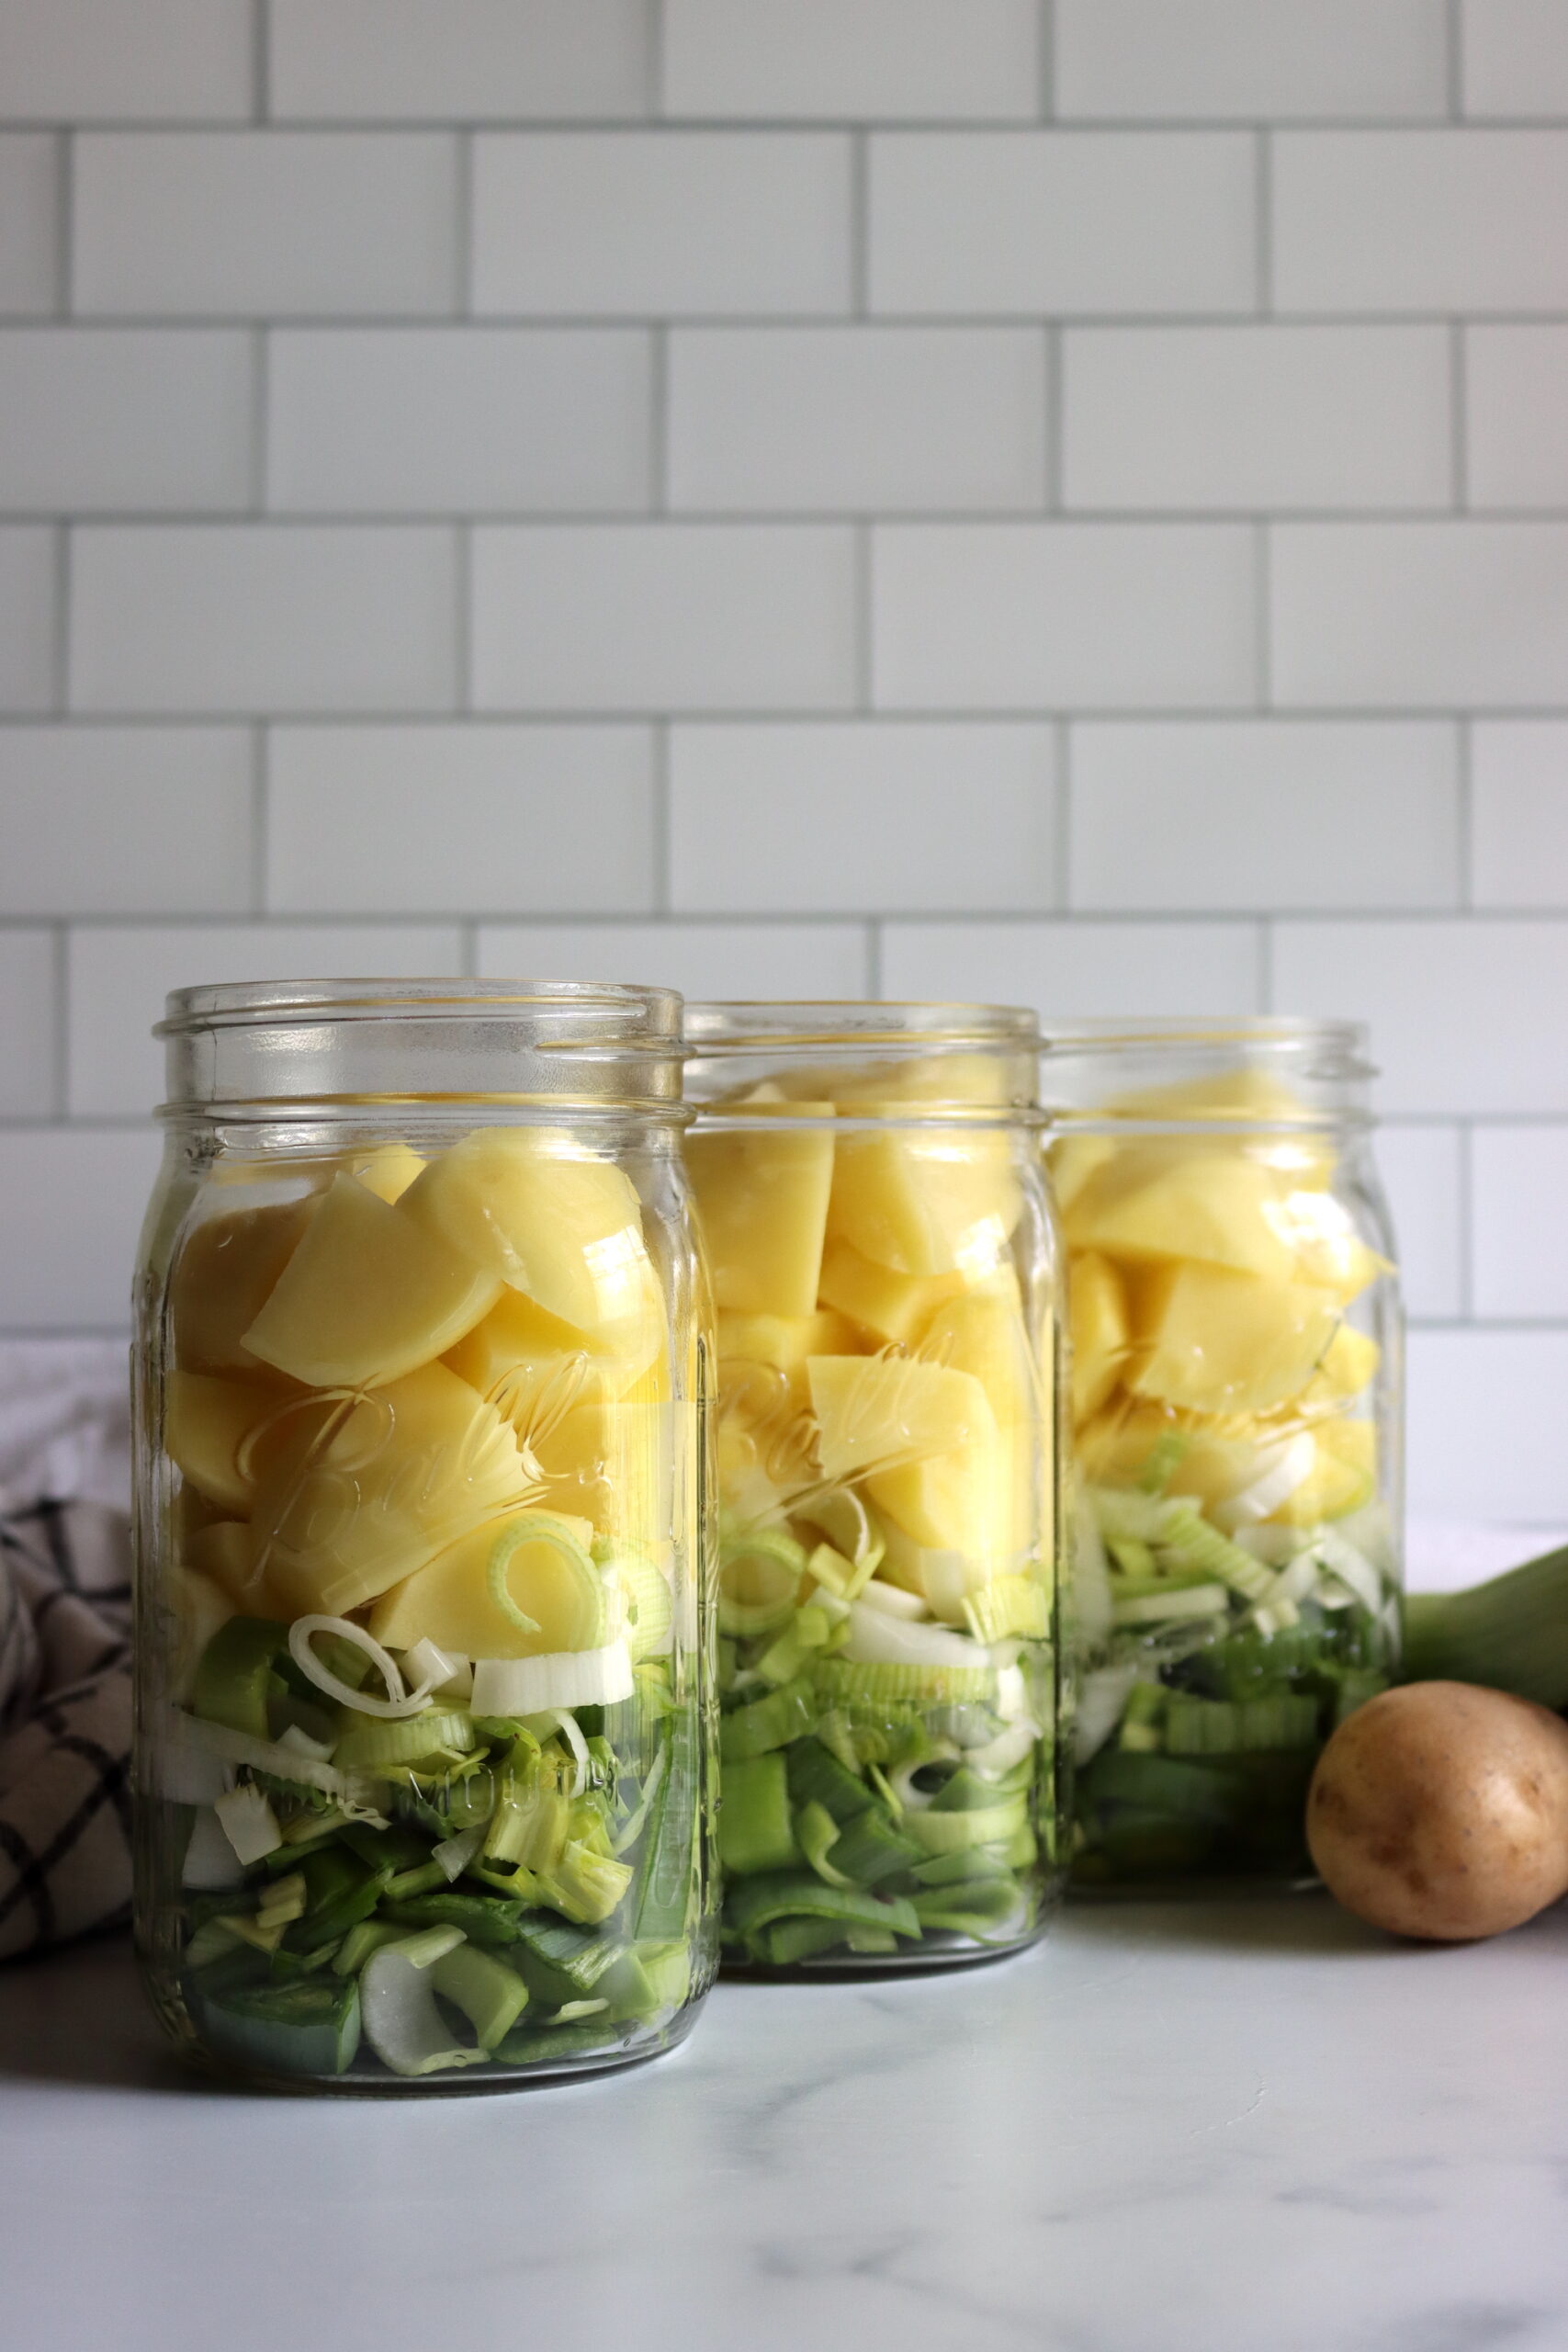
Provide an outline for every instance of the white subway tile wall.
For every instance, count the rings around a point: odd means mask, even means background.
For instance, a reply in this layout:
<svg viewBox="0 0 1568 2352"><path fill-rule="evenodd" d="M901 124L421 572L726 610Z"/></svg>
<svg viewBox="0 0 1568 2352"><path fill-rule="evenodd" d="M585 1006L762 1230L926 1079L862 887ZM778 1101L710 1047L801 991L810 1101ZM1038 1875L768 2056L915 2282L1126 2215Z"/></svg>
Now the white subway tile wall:
<svg viewBox="0 0 1568 2352"><path fill-rule="evenodd" d="M1568 9L1554 0L0 0L0 1331L118 1329L161 1074L149 1030L169 986L220 978L457 971L667 980L694 993L991 995L1059 1012L1346 1012L1371 1021L1413 1331L1412 1490L1418 1508L1568 1519Z"/></svg>

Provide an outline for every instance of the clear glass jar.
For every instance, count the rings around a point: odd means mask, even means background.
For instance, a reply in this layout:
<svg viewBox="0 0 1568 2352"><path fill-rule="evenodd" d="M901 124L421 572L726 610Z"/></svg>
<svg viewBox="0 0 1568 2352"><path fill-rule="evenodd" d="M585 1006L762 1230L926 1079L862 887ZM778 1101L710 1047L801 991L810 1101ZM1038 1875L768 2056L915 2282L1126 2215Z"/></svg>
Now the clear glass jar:
<svg viewBox="0 0 1568 2352"><path fill-rule="evenodd" d="M156 2011L186 2052L220 2071L293 2088L377 2092L486 2087L600 2068L668 2049L685 2035L714 1972L716 1939L710 1785L714 1714L704 1556L705 1314L681 1154L679 998L665 990L454 979L191 988L168 999L167 1156L146 1224L137 1286L137 1939Z"/></svg>
<svg viewBox="0 0 1568 2352"><path fill-rule="evenodd" d="M1200 1876L1309 1877L1302 1813L1314 1759L1337 1723L1391 1679L1399 1646L1402 1326L1390 1226L1371 1155L1364 1032L1354 1025L1283 1021L1082 1023L1052 1033L1045 1089L1055 1126L1048 1158L1068 1252L1077 1534L1074 1640L1081 1669L1076 1726L1075 1883L1096 1884Z"/></svg>
<svg viewBox="0 0 1568 2352"><path fill-rule="evenodd" d="M699 1112L686 1144L718 1313L717 1456L724 1946L732 1964L777 1970L864 1972L976 1961L1022 1947L1041 1933L1058 1880L1057 1676L1057 1268L1054 1223L1040 1168L1035 1018L1009 1007L737 1002L687 1007L687 1091Z"/></svg>

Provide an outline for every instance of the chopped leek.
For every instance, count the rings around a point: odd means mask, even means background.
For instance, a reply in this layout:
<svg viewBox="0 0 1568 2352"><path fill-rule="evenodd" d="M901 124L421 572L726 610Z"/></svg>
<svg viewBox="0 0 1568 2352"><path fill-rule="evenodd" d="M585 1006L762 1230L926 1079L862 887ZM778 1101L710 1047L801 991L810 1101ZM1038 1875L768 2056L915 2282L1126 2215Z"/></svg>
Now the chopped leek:
<svg viewBox="0 0 1568 2352"><path fill-rule="evenodd" d="M247 1783L219 1798L212 1810L233 1853L243 1866L250 1866L276 1849L281 1842L281 1832L270 1803L259 1789Z"/></svg>
<svg viewBox="0 0 1568 2352"><path fill-rule="evenodd" d="M342 2076L352 2064L359 2044L361 2027L360 1987L355 1979L315 1976L291 1983L253 1984L218 1994L203 1989L198 2002L204 2031L215 2051L247 2072L268 2077Z"/></svg>
<svg viewBox="0 0 1568 2352"><path fill-rule="evenodd" d="M720 1537L718 1618L721 1630L730 1634L751 1635L775 1630L790 1616L807 1561L805 1546L780 1528L759 1528Z"/></svg>
<svg viewBox="0 0 1568 2352"><path fill-rule="evenodd" d="M735 1931L748 1939L777 1920L798 1917L887 1929L909 1937L919 1937L921 1924L911 1902L900 1896L879 1897L859 1889L828 1886L811 1873L784 1872L746 1881L734 1894L730 1905Z"/></svg>
<svg viewBox="0 0 1568 2352"><path fill-rule="evenodd" d="M400 1670L389 1653L363 1628L346 1618L323 1614L310 1614L296 1619L288 1633L288 1651L299 1671L323 1693L352 1711L389 1720L415 1713L426 1703L434 1686L431 1681L411 1693L405 1688ZM339 1644L360 1651L383 1681L386 1696L376 1699L347 1680L325 1663L314 1647L317 1635L331 1634Z"/></svg>
<svg viewBox="0 0 1568 2352"><path fill-rule="evenodd" d="M907 1662L856 1663L846 1659L829 1659L816 1667L814 1679L829 1703L913 1702L919 1704L935 1704L946 1701L983 1700L994 1694L996 1673L988 1664L928 1665ZM975 1644L966 1646L971 1659L977 1656Z"/></svg>
<svg viewBox="0 0 1568 2352"><path fill-rule="evenodd" d="M791 1808L785 1751L777 1749L750 1758L734 1759L725 1769L718 1816L718 1849L725 1873L732 1877L793 1866L799 1858Z"/></svg>
<svg viewBox="0 0 1568 2352"><path fill-rule="evenodd" d="M486 2062L489 2050L455 2045L436 2006L432 1971L436 1962L463 1945L460 1929L437 1926L382 1946L367 1960L357 1978L365 2034L376 2054L394 2075L415 2077Z"/></svg>
<svg viewBox="0 0 1568 2352"><path fill-rule="evenodd" d="M730 1712L723 1720L720 1749L727 1762L784 1747L814 1730L818 1714L812 1683L800 1679L771 1691L768 1696Z"/></svg>
<svg viewBox="0 0 1568 2352"><path fill-rule="evenodd" d="M1035 1577L1011 1574L997 1577L964 1600L964 1614L970 1632L977 1641L989 1644L1014 1634L1040 1638L1049 1632L1049 1603L1043 1585Z"/></svg>
<svg viewBox="0 0 1568 2352"><path fill-rule="evenodd" d="M470 2021L480 2051L492 2052L509 2032L528 2002L527 1984L516 1972L489 1953L464 1942L441 1954L430 1966L431 1982L439 1996L453 2003Z"/></svg>
<svg viewBox="0 0 1568 2352"><path fill-rule="evenodd" d="M527 1716L553 1710L611 1705L632 1696L636 1687L629 1653L624 1641L616 1640L599 1647L577 1652L555 1652L520 1659L475 1659L472 1704L476 1715Z"/></svg>
<svg viewBox="0 0 1568 2352"><path fill-rule="evenodd" d="M243 1616L231 1616L210 1636L197 1666L191 1690L191 1711L197 1717L262 1743L269 1741L268 1699L274 1690L278 1658L288 1652L288 1627L276 1623Z"/></svg>
<svg viewBox="0 0 1568 2352"><path fill-rule="evenodd" d="M337 1740L333 1760L343 1770L360 1768L372 1771L379 1766L409 1763L442 1749L462 1753L477 1745L471 1719L466 1710L428 1706L419 1713L396 1719L353 1724Z"/></svg>
<svg viewBox="0 0 1568 2352"><path fill-rule="evenodd" d="M829 1885L842 1888L853 1887L857 1883L853 1876L840 1871L829 1858L829 1850L838 1841L840 1835L839 1826L825 1806L813 1801L802 1808L795 1819L795 1835L800 1851L816 1874Z"/></svg>

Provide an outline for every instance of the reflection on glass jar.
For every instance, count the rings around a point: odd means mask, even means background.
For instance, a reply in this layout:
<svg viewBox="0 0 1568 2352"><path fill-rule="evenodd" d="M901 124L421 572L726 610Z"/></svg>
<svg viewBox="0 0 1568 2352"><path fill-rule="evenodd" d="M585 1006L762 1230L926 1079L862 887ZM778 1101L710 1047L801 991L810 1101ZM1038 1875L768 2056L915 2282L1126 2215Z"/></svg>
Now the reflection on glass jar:
<svg viewBox="0 0 1568 2352"><path fill-rule="evenodd" d="M700 1464L704 1362L679 1140L678 1000L660 991L447 982L194 989L170 999L168 1155L148 1221L138 1293L138 1939L155 2007L183 2048L231 2072L306 2086L365 2090L485 2086L649 2055L682 2038L713 1973Z"/></svg>
<svg viewBox="0 0 1568 2352"><path fill-rule="evenodd" d="M1401 1327L1390 1229L1369 1153L1364 1038L1353 1026L1278 1021L1218 1024L1084 1024L1052 1036L1045 1091L1057 1122L1048 1160L1068 1248L1077 1510L1076 1638L1083 1668L1076 1724L1075 1877L1089 1884L1200 1874L1298 1877L1310 1871L1302 1829L1305 1789L1316 1754L1336 1724L1390 1680L1399 1644Z"/></svg>
<svg viewBox="0 0 1568 2352"><path fill-rule="evenodd" d="M779 1969L878 1969L982 1959L1032 1940L1057 1882L1056 1307L1054 1232L1039 1165L1034 1017L1004 1007L739 1004L688 1007L688 1091L700 1113L686 1145L717 1306L720 1678L725 1947L732 1963Z"/></svg>

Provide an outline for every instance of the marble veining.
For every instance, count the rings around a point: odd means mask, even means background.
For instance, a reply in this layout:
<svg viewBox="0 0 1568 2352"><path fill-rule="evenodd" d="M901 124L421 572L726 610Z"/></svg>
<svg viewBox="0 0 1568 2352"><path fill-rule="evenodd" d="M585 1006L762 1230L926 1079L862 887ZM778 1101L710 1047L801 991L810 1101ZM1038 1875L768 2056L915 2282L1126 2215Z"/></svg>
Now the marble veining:
<svg viewBox="0 0 1568 2352"><path fill-rule="evenodd" d="M224 2092L185 2075L142 2012L125 1946L114 1941L0 1975L0 2340L78 2352L264 2352L323 2340L341 2352L451 2340L509 2346L618 2344L643 2352L1562 2352L1568 2340L1568 2006L1562 1995L1568 1910L1486 1948L1428 1952L1387 1945L1315 1898L1073 1908L1037 1952L971 1973L852 1984L721 1984L690 2043L668 2060L616 2077L496 2099L319 2103Z"/></svg>

